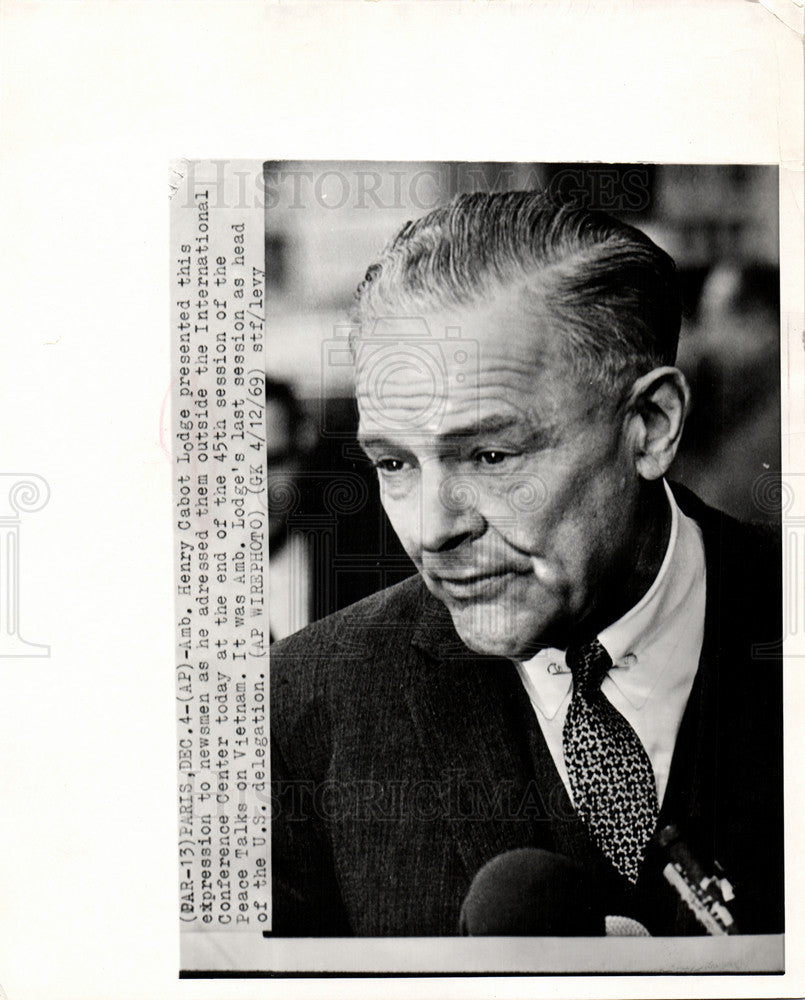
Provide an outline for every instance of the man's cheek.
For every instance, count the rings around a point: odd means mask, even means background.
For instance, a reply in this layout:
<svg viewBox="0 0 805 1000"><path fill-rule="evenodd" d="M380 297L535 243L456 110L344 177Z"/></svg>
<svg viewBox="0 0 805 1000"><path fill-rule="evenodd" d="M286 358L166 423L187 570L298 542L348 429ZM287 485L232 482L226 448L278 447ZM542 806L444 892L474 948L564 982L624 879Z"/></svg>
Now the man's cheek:
<svg viewBox="0 0 805 1000"><path fill-rule="evenodd" d="M565 577L561 566L554 560L541 556L532 556L530 561L536 581L543 590L552 593L558 593L564 589Z"/></svg>
<svg viewBox="0 0 805 1000"><path fill-rule="evenodd" d="M408 555L415 561L418 553L420 532L416 512L411 510L411 504L404 504L391 498L387 491L381 491L381 502L387 517L397 537Z"/></svg>
<svg viewBox="0 0 805 1000"><path fill-rule="evenodd" d="M505 504L489 505L484 513L487 523L509 546L526 555L547 555L551 547L551 543L556 521L551 517L551 513L543 504L513 503Z"/></svg>
<svg viewBox="0 0 805 1000"><path fill-rule="evenodd" d="M534 470L523 470L516 473L498 477L493 476L483 477L479 480L479 490L482 496L482 502L492 509L505 512L514 517L535 515L546 507L551 492L547 478Z"/></svg>

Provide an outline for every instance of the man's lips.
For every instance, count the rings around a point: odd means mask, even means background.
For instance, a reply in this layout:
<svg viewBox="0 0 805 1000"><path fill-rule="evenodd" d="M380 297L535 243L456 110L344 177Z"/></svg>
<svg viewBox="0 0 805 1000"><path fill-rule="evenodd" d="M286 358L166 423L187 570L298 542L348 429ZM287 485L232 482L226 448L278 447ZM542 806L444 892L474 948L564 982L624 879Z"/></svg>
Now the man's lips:
<svg viewBox="0 0 805 1000"><path fill-rule="evenodd" d="M476 570L444 572L425 571L437 587L447 595L456 599L469 599L484 596L491 596L504 587L516 576L526 576L533 572L530 568L526 569L508 567L495 570L489 570L482 572Z"/></svg>

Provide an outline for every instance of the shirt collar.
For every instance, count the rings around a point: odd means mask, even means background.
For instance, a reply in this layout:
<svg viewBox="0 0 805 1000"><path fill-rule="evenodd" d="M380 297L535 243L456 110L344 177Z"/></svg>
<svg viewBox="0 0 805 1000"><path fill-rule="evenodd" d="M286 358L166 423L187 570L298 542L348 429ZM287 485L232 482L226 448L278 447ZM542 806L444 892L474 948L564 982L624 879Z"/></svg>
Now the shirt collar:
<svg viewBox="0 0 805 1000"><path fill-rule="evenodd" d="M635 606L599 634L598 638L611 657L614 666L607 676L635 709L639 710L645 703L664 672L692 613L692 596L704 581L704 557L698 525L680 511L667 483L663 481L671 515L671 527L666 552L656 577L649 589ZM572 689L572 677L566 664L564 651L546 647L528 661L518 664L518 670L532 700L546 718L552 720Z"/></svg>

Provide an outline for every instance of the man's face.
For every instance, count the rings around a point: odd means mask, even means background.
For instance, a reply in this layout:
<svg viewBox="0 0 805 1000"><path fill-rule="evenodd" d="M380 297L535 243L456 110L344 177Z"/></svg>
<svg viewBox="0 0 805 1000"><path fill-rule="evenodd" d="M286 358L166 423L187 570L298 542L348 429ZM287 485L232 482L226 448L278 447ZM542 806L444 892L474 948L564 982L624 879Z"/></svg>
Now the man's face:
<svg viewBox="0 0 805 1000"><path fill-rule="evenodd" d="M433 341L428 345L404 340L411 321L383 321L383 339L358 344L357 395L360 414L359 438L378 472L382 503L395 531L433 594L447 605L462 641L479 653L509 656L530 655L540 644L564 647L575 626L592 616L627 566L637 504L637 478L620 414L593 389L581 385L560 350L561 334L549 318L524 312L512 290L480 306L425 316ZM399 324L399 340L393 340L395 322Z"/></svg>

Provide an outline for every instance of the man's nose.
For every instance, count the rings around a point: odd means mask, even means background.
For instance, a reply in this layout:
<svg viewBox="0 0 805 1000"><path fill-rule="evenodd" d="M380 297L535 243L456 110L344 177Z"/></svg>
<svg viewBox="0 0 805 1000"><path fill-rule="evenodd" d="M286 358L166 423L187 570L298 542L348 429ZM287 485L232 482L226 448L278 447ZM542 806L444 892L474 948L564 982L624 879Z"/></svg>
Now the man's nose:
<svg viewBox="0 0 805 1000"><path fill-rule="evenodd" d="M479 488L473 477L457 475L443 469L437 462L423 464L422 472L420 502L421 548L431 551L443 551L455 548L463 542L479 536L485 530L485 521L480 511L481 496Z"/></svg>

